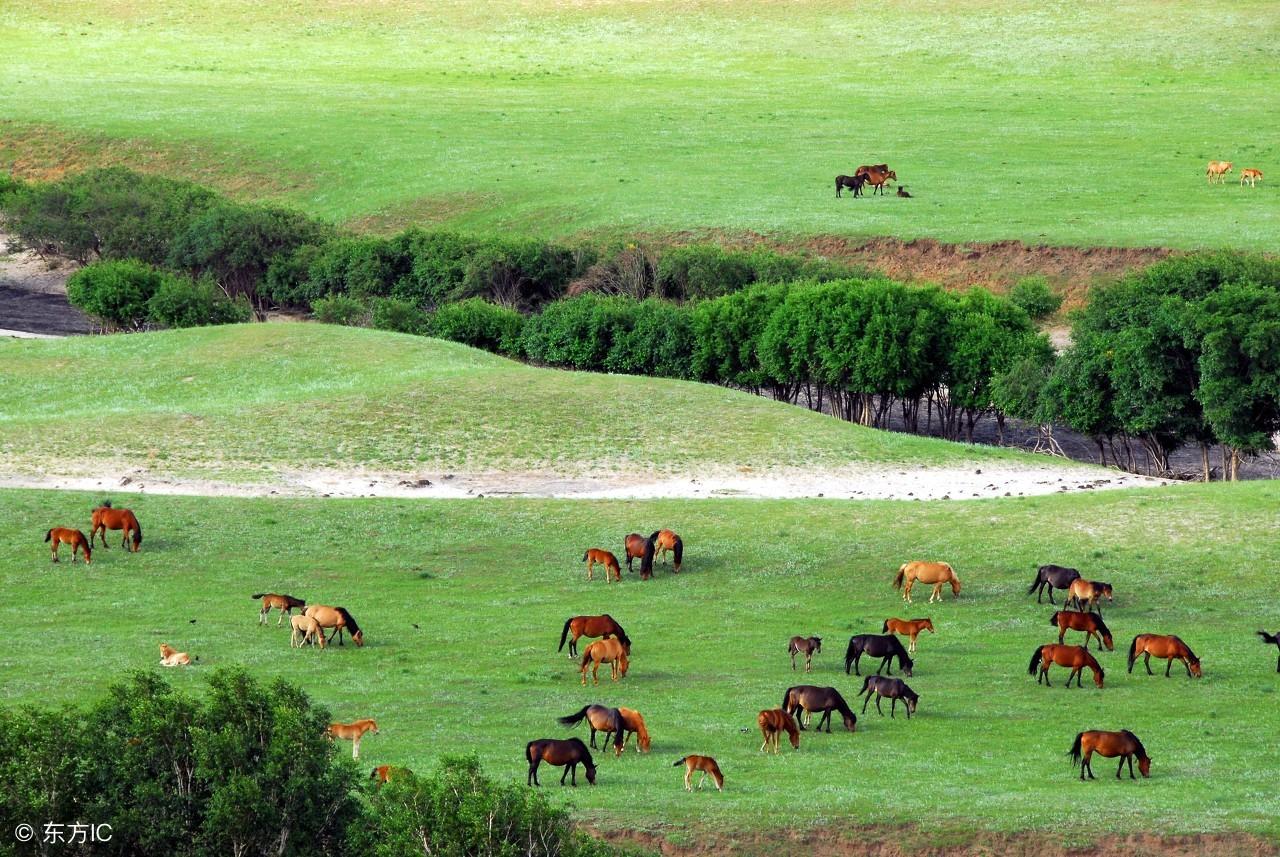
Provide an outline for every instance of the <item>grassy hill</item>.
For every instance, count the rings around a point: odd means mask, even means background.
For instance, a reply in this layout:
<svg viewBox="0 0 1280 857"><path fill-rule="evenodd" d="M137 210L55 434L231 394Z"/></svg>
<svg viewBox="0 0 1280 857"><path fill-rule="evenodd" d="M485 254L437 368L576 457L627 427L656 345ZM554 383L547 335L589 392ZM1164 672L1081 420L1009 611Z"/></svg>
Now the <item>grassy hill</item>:
<svg viewBox="0 0 1280 857"><path fill-rule="evenodd" d="M0 167L36 176L108 161L201 178L247 196L280 198L330 218L380 226L413 222L542 234L702 228L797 234L928 236L955 242L1007 239L1056 244L1280 247L1280 212L1271 182L1256 191L1205 186L1206 161L1227 159L1274 174L1280 154L1274 135L1274 94L1280 84L1280 17L1266 0L1129 0L1119 3L812 2L656 2L509 0L481 5L465 2L267 4L222 0L202 4L199 15L175 0L36 0L0 7ZM879 161L890 161L916 200L835 200L833 175Z"/></svg>

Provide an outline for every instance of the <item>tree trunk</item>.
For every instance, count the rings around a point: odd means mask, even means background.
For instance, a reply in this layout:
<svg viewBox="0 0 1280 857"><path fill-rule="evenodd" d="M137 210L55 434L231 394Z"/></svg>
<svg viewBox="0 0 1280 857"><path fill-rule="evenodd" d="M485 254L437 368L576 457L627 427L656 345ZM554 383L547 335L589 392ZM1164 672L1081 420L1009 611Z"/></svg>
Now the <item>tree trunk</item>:
<svg viewBox="0 0 1280 857"><path fill-rule="evenodd" d="M1211 481L1211 473L1209 453L1209 445L1202 441L1200 444L1202 463L1202 471L1203 481L1207 483Z"/></svg>

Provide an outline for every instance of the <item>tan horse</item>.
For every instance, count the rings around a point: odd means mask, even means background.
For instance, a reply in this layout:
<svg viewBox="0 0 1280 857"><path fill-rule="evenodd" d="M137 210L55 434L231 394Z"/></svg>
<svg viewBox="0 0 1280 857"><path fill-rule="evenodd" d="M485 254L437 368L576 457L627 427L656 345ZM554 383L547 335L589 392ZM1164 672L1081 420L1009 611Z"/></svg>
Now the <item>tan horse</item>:
<svg viewBox="0 0 1280 857"><path fill-rule="evenodd" d="M306 610L306 601L286 594L264 593L257 593L250 597L255 600L262 599L259 624L266 624L269 613L273 607L279 611L277 626L279 627L286 614L292 617L292 609Z"/></svg>
<svg viewBox="0 0 1280 857"><path fill-rule="evenodd" d="M691 778L694 771L700 771L702 775L698 782L697 788L701 789L708 773L712 778L718 791L722 791L724 778L715 759L709 756L689 755L675 762L673 767L685 766L684 784L687 791L692 791Z"/></svg>
<svg viewBox="0 0 1280 857"><path fill-rule="evenodd" d="M335 722L330 724L326 731L327 736L332 740L339 738L353 741L353 759L358 759L360 743L363 736L368 732L376 735L380 732L374 719L363 719L348 723Z"/></svg>
<svg viewBox="0 0 1280 857"><path fill-rule="evenodd" d="M1218 183L1223 183L1225 180L1225 175L1231 171L1233 167L1233 163L1228 161L1210 161L1207 166L1206 173L1209 184Z"/></svg>
<svg viewBox="0 0 1280 857"><path fill-rule="evenodd" d="M932 633L936 633L930 618L924 618L909 620L905 620L897 618L890 618L883 623L882 634L890 633L909 636L910 643L907 651L913 655L916 651L916 644L917 638L922 631L926 630Z"/></svg>
<svg viewBox="0 0 1280 857"><path fill-rule="evenodd" d="M654 543L655 558L661 559L665 565L666 555L669 551L673 556L673 573L679 573L682 564L683 544L681 537L669 529L661 529L650 536Z"/></svg>
<svg viewBox="0 0 1280 857"><path fill-rule="evenodd" d="M159 646L161 656L160 661L160 666L170 667L190 665L193 659L185 652L178 652L167 644L161 643Z"/></svg>
<svg viewBox="0 0 1280 857"><path fill-rule="evenodd" d="M799 749L800 735L795 719L782 708L759 711L757 722L764 740L760 748L761 752L767 752L767 748L771 746L775 754L779 752L779 737L781 732L786 731L794 749Z"/></svg>
<svg viewBox="0 0 1280 857"><path fill-rule="evenodd" d="M587 580L592 582L594 565L599 564L604 566L606 583L615 581L620 582L621 578L619 563L615 555L605 549L591 548L584 553L582 560L587 563Z"/></svg>
<svg viewBox="0 0 1280 857"><path fill-rule="evenodd" d="M905 563L898 572L893 583L895 589L903 587L904 579L903 600L912 604L910 593L916 581L934 586L929 602L942 600L941 591L943 584L950 583L954 597L958 597L961 587L960 581L950 564L943 562L930 562L914 561Z"/></svg>
<svg viewBox="0 0 1280 857"><path fill-rule="evenodd" d="M1114 602L1113 587L1108 583L1078 578L1072 581L1068 589L1065 606L1070 607L1073 599L1077 608L1084 612L1095 612L1101 617L1101 599L1105 597L1108 602Z"/></svg>
<svg viewBox="0 0 1280 857"><path fill-rule="evenodd" d="M364 646L363 633L351 614L344 607L333 607L322 605L313 605L306 608L304 615L315 619L322 629L334 628L333 632L328 639L331 643L333 637L337 636L340 646L343 645L342 638L342 632L346 629L357 647Z"/></svg>
<svg viewBox="0 0 1280 857"><path fill-rule="evenodd" d="M51 544L52 562L59 562L58 550L60 544L65 543L71 545L73 551L72 560L73 564L78 551L82 551L85 565L91 564L91 558L92 550L91 545L82 532L76 529L59 527L48 530L44 541Z"/></svg>
<svg viewBox="0 0 1280 857"><path fill-rule="evenodd" d="M1243 186L1247 183L1252 187L1256 187L1256 182L1263 181L1263 174L1261 170L1254 168L1245 168L1240 175L1240 185Z"/></svg>
<svg viewBox="0 0 1280 857"><path fill-rule="evenodd" d="M303 648L309 640L312 646L318 645L322 650L326 645L326 640L322 629L315 618L303 615L290 617L291 623L291 647Z"/></svg>
<svg viewBox="0 0 1280 857"><path fill-rule="evenodd" d="M651 746L651 738L642 715L636 710L624 707L617 708L623 720L624 737L623 750L633 733L637 736L637 752L649 753Z"/></svg>
<svg viewBox="0 0 1280 857"><path fill-rule="evenodd" d="M104 501L103 505L93 510L91 520L92 527L90 539L91 545L95 537L100 535L103 549L107 549L106 530L122 530L122 547L128 548L133 552L139 552L142 539L141 526L131 509L114 509L109 501ZM128 547L132 533L132 547Z"/></svg>
<svg viewBox="0 0 1280 857"><path fill-rule="evenodd" d="M596 641L587 646L581 658L580 669L582 677L581 685L586 686L586 675L590 664L592 672L594 684L598 685L598 673L601 662L610 664L612 678L615 682L626 675L629 665L627 650L630 646L626 646L617 639L612 637Z"/></svg>

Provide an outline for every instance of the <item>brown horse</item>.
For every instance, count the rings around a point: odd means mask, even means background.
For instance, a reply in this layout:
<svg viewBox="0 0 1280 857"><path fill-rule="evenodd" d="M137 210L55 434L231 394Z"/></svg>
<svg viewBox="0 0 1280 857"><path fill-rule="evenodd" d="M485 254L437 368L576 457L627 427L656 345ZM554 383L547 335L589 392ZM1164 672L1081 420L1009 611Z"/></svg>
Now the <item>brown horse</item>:
<svg viewBox="0 0 1280 857"><path fill-rule="evenodd" d="M878 711L882 716L881 699L891 698L891 719L896 718L896 701L903 699L908 721L918 707L919 695L915 692L901 679L875 675L866 677L859 696L866 695L862 711L864 713L874 693Z"/></svg>
<svg viewBox="0 0 1280 857"><path fill-rule="evenodd" d="M1072 581L1068 589L1068 596L1064 606L1070 607L1073 600L1077 609L1087 612L1095 610L1101 615L1100 600L1104 597L1110 602L1114 601L1112 585L1107 583L1079 578Z"/></svg>
<svg viewBox="0 0 1280 857"><path fill-rule="evenodd" d="M613 636L624 644L629 655L631 641L620 625L608 614L586 615L571 617L565 621L557 651L562 651L571 632L573 637L569 641L569 657L577 657L577 641L582 637L592 638Z"/></svg>
<svg viewBox="0 0 1280 857"><path fill-rule="evenodd" d="M139 552L142 539L141 527L134 513L128 509L114 509L109 500L92 511L92 526L90 540L92 545L94 537L100 534L103 549L107 549L106 530L122 530L122 547L128 547L130 534L132 533L132 552Z"/></svg>
<svg viewBox="0 0 1280 857"><path fill-rule="evenodd" d="M788 647L793 672L796 668L796 655L801 654L805 655L806 672L811 671L811 664L813 655L821 651L821 638L816 636L807 638L799 636L794 636L790 639Z"/></svg>
<svg viewBox="0 0 1280 857"><path fill-rule="evenodd" d="M342 636L344 630L350 634L351 638L358 648L364 645L363 633L351 614L343 607L333 607L322 605L312 605L305 609L304 615L315 619L322 629L333 628L328 641L332 642L333 637L337 636L340 646L344 644Z"/></svg>
<svg viewBox="0 0 1280 857"><path fill-rule="evenodd" d="M82 550L85 564L91 564L92 547L89 541L82 532L76 529L57 527L47 531L44 541L51 544L52 562L59 562L58 549L60 544L65 543L71 545L73 551L72 560L74 564L77 552Z"/></svg>
<svg viewBox="0 0 1280 857"><path fill-rule="evenodd" d="M841 175L836 176L835 182L836 192L836 197L840 199L842 189L847 188L852 190L855 198L863 195L862 189L867 180L865 173L853 176Z"/></svg>
<svg viewBox="0 0 1280 857"><path fill-rule="evenodd" d="M589 666L592 671L594 685L598 685L598 671L601 663L609 663L611 670L611 677L615 682L625 677L629 667L628 646L615 638L606 638L592 643L587 646L581 658L580 667L582 678L581 685L586 686L586 676Z"/></svg>
<svg viewBox="0 0 1280 857"><path fill-rule="evenodd" d="M699 770L702 774L698 782L697 788L701 789L708 773L712 778L718 791L722 791L724 778L715 759L709 756L689 755L675 762L673 767L685 766L685 773L684 780L686 791L692 791L691 780L692 774Z"/></svg>
<svg viewBox="0 0 1280 857"><path fill-rule="evenodd" d="M864 176L873 170L883 172L888 171L888 163L883 164L873 165L860 165L855 171L855 176Z"/></svg>
<svg viewBox="0 0 1280 857"><path fill-rule="evenodd" d="M758 725L764 739L760 750L767 753L767 747L772 746L774 754L779 753L779 737L781 732L786 731L794 749L798 749L800 742L799 730L793 717L782 709L760 710L757 720Z"/></svg>
<svg viewBox="0 0 1280 857"><path fill-rule="evenodd" d="M890 633L909 636L910 643L907 651L913 655L916 651L916 643L918 635L924 630L936 633L930 618L922 618L910 620L906 620L895 618L890 618L883 623L882 634Z"/></svg>
<svg viewBox="0 0 1280 857"><path fill-rule="evenodd" d="M565 740L553 739L539 739L528 743L526 747L526 759L529 763L527 785L540 786L537 776L538 767L543 762L556 766L564 766L566 769L560 781L563 787L566 776L572 775L571 785L576 787L576 769L579 762L583 765L588 783L594 786L597 769L585 744L578 737Z"/></svg>
<svg viewBox="0 0 1280 857"><path fill-rule="evenodd" d="M1069 629L1086 633L1086 650L1092 637L1098 637L1100 650L1104 645L1107 650L1114 650L1113 638L1108 628L1099 614L1070 611L1057 611L1051 617L1049 625L1059 627L1059 644L1063 643L1065 634Z"/></svg>
<svg viewBox="0 0 1280 857"><path fill-rule="evenodd" d="M305 615L290 616L291 622L291 647L303 648L309 640L314 647L318 644L321 649L325 648L326 642L324 633L316 619Z"/></svg>
<svg viewBox="0 0 1280 857"><path fill-rule="evenodd" d="M586 719L590 729L590 748L596 749L596 732L614 736L615 755L620 756L624 750L624 719L619 709L597 704L591 704L583 707L573 714L560 717L556 720L562 725L572 727Z"/></svg>
<svg viewBox="0 0 1280 857"><path fill-rule="evenodd" d="M338 739L351 740L353 744L353 759L358 759L359 747L363 736L367 733L378 735L379 731L375 719L362 719L350 723L332 722L327 729L326 733L330 740Z"/></svg>
<svg viewBox="0 0 1280 857"><path fill-rule="evenodd" d="M651 577L653 559L661 557L665 561L665 556L669 551L673 556L673 573L679 573L681 568L683 551L683 545L681 537L669 529L663 529L652 533L647 540L642 561L641 573L642 579L647 579L646 570Z"/></svg>
<svg viewBox="0 0 1280 857"><path fill-rule="evenodd" d="M1256 182L1263 181L1263 174L1261 170L1254 168L1245 168L1240 175L1240 184L1242 187L1247 183L1252 187L1256 187Z"/></svg>
<svg viewBox="0 0 1280 857"><path fill-rule="evenodd" d="M266 624L269 612L273 607L279 611L277 626L280 626L286 614L292 617L292 609L305 610L306 606L305 600L295 598L289 595L269 593L260 593L250 596L254 600L262 599L259 624Z"/></svg>
<svg viewBox="0 0 1280 857"><path fill-rule="evenodd" d="M604 566L606 583L613 581L620 582L621 578L619 562L614 554L603 549L591 548L584 553L582 560L587 563L587 581L593 581L593 568L597 563Z"/></svg>
<svg viewBox="0 0 1280 857"><path fill-rule="evenodd" d="M785 691L782 709L797 720L800 730L806 729L804 721L800 720L802 710L810 721L813 713L818 712L822 714L816 729L821 732L824 722L829 735L831 731L831 711L840 711L846 729L851 732L856 731L856 716L836 688L803 685L789 688Z"/></svg>
<svg viewBox="0 0 1280 857"><path fill-rule="evenodd" d="M622 717L624 732L623 747L624 751L631 734L637 735L637 752L649 753L651 746L651 737L641 713L633 709L619 706L618 710Z"/></svg>
<svg viewBox="0 0 1280 857"><path fill-rule="evenodd" d="M1042 682L1047 686L1051 686L1048 674L1050 665L1057 664L1071 669L1066 687L1070 687L1072 679L1076 680L1078 687L1082 687L1082 670L1087 667L1091 669L1096 687L1103 688L1104 672L1099 663L1084 647L1054 644L1048 644L1039 647L1034 651L1029 664L1029 675L1038 675L1037 684Z"/></svg>
<svg viewBox="0 0 1280 857"><path fill-rule="evenodd" d="M1275 644L1280 651L1280 633L1274 634L1270 634L1260 629L1257 633L1264 644ZM1277 667L1276 670L1280 674L1280 653L1278 653Z"/></svg>
<svg viewBox="0 0 1280 857"><path fill-rule="evenodd" d="M1128 660L1128 672L1132 673L1137 656L1142 655L1148 674L1153 675L1150 665L1151 656L1167 659L1166 677L1169 677L1172 663L1175 659L1183 662L1189 677L1201 678L1202 674L1200 661L1191 650L1179 637L1170 635L1140 634L1134 638L1129 649Z"/></svg>
<svg viewBox="0 0 1280 857"><path fill-rule="evenodd" d="M903 588L903 600L912 604L910 593L916 581L934 586L929 602L942 600L941 590L944 583L950 583L953 593L953 597L958 598L961 587L960 581L950 564L943 562L934 562L912 561L902 565L893 582L894 588ZM905 579L905 588L902 587Z"/></svg>
<svg viewBox="0 0 1280 857"><path fill-rule="evenodd" d="M371 773L369 779L384 784L388 782L393 778L401 778L413 774L409 769L401 767L386 765L382 765L374 768Z"/></svg>
<svg viewBox="0 0 1280 857"><path fill-rule="evenodd" d="M1233 167L1233 163L1228 161L1215 161L1209 161L1206 171L1206 175L1209 185L1216 182L1224 184L1226 174L1230 172Z"/></svg>
<svg viewBox="0 0 1280 857"><path fill-rule="evenodd" d="M628 569L629 573L634 573L633 560L638 559L643 559L647 539L639 533L631 533L626 536L624 540L624 551L628 565Z"/></svg>
<svg viewBox="0 0 1280 857"><path fill-rule="evenodd" d="M166 643L159 644L160 654L160 665L168 667L191 665L193 659L188 653L176 651Z"/></svg>
<svg viewBox="0 0 1280 857"><path fill-rule="evenodd" d="M1119 780L1127 760L1131 779L1136 779L1133 772L1133 757L1137 757L1139 761L1139 770L1144 778L1149 778L1151 761L1139 739L1130 730L1122 730L1118 732L1106 731L1087 731L1078 733L1068 754L1071 758L1074 766L1080 766L1080 780L1086 780L1086 771L1089 779L1095 779L1091 766L1091 757L1094 752L1105 757L1121 757L1116 776Z"/></svg>
<svg viewBox="0 0 1280 857"><path fill-rule="evenodd" d="M865 174L866 181L873 187L873 195L877 190L883 195L885 186L888 182L897 180L896 172L892 170L884 170L873 167Z"/></svg>

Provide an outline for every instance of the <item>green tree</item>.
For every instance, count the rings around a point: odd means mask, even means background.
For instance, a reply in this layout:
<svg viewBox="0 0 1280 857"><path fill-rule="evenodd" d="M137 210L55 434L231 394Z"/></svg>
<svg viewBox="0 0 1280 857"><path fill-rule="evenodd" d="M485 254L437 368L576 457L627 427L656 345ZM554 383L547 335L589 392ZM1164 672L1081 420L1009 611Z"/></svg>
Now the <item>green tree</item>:
<svg viewBox="0 0 1280 857"><path fill-rule="evenodd" d="M67 283L68 300L72 305L93 316L110 329L137 329L144 326L149 316L149 303L156 293L173 282L174 276L136 259L103 261L89 264L72 274Z"/></svg>

